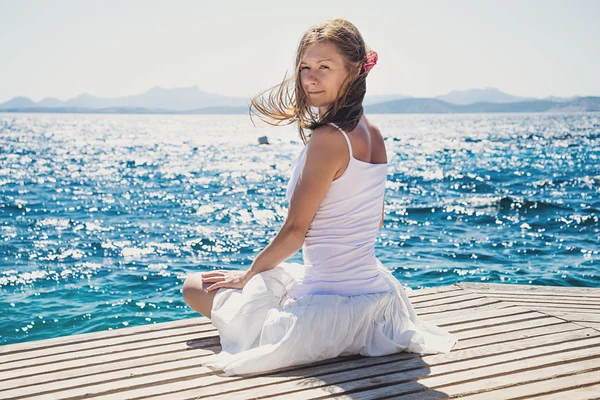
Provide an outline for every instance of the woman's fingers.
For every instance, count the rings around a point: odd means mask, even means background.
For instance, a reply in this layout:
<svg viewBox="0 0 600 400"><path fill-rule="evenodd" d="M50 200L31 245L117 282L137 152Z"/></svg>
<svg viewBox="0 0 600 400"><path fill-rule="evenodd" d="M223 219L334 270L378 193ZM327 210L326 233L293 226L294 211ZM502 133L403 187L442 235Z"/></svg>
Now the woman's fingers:
<svg viewBox="0 0 600 400"><path fill-rule="evenodd" d="M212 277L202 277L202 281L205 282L217 282L222 281L226 279L224 276L216 276Z"/></svg>
<svg viewBox="0 0 600 400"><path fill-rule="evenodd" d="M223 272L221 271L215 271L211 272L203 273L201 275L202 277L219 276L223 275Z"/></svg>
<svg viewBox="0 0 600 400"><path fill-rule="evenodd" d="M216 283L207 288L208 291L211 291L217 289L221 287L221 283L219 282L220 283Z"/></svg>

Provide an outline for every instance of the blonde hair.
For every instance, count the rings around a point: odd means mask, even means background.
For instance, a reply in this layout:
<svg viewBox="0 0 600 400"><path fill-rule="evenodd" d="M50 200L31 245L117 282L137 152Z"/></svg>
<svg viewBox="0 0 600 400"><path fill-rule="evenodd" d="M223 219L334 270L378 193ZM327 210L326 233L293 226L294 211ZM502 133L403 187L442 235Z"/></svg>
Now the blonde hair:
<svg viewBox="0 0 600 400"><path fill-rule="evenodd" d="M353 24L346 20L338 18L324 21L309 28L300 41L296 54L295 69L295 75L286 79L287 73L281 83L262 92L252 98L249 107L250 119L253 112L263 121L273 126L289 125L297 122L300 137L305 145L308 140L303 130L308 129L312 131L330 122L334 123L344 130L354 130L364 112L362 104L366 91L366 75L364 67L369 52L359 31ZM300 63L307 48L311 45L326 42L334 44L342 56L348 76L342 84L340 94L325 114L320 117L313 112L300 80Z"/></svg>

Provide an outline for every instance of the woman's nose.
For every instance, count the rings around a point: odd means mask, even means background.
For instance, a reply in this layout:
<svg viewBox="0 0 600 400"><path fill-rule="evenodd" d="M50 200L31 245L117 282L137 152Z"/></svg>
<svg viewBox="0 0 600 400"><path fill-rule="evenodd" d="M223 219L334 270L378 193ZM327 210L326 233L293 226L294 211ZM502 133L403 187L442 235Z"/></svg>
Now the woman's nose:
<svg viewBox="0 0 600 400"><path fill-rule="evenodd" d="M305 76L305 80L307 84L313 84L317 83L317 81L316 74L311 70L307 70Z"/></svg>

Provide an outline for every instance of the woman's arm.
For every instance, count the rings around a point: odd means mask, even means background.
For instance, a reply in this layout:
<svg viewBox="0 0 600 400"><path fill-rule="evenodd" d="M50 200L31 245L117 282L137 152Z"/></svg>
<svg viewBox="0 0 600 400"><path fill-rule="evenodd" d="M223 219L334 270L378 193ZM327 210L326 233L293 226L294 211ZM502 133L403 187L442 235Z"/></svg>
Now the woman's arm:
<svg viewBox="0 0 600 400"><path fill-rule="evenodd" d="M337 130L330 126L322 126L313 131L306 150L306 158L291 198L286 219L278 234L268 246L264 248L256 258L247 272L249 278L259 273L273 268L293 255L302 247L306 234L315 215L345 157L347 157L347 145L343 136L330 133Z"/></svg>
<svg viewBox="0 0 600 400"><path fill-rule="evenodd" d="M284 224L276 236L258 255L253 262L251 267L247 272L248 279L259 273L273 268L297 253L302 247L306 233Z"/></svg>

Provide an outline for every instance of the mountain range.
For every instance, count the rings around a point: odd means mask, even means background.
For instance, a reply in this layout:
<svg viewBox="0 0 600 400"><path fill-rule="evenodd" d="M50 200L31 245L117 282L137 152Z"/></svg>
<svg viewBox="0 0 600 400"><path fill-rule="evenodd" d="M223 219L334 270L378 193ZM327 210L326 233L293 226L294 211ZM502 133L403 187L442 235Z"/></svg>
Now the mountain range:
<svg viewBox="0 0 600 400"><path fill-rule="evenodd" d="M85 93L65 101L54 98L45 98L37 103L26 97L16 97L0 105L0 109L23 108L80 108L93 109L116 108L142 108L150 110L160 110L181 111L211 107L229 107L242 106L246 105L246 99L241 97L230 97L201 91L196 85L188 88L175 88L167 89L159 87L152 88L141 94L129 96L110 98L96 97Z"/></svg>
<svg viewBox="0 0 600 400"><path fill-rule="evenodd" d="M37 102L25 97L16 97L0 105L0 111L9 112L56 112L87 113L158 113L211 114L239 114L248 112L249 98L226 96L202 91L196 86L184 88L170 88L154 87L141 94L121 97L103 98L90 95L86 93L64 101L49 97ZM432 98L417 98L401 94L381 95L366 95L364 101L365 111L372 113L466 113L489 112L531 112L564 111L600 111L600 97L573 97L569 98L551 97L543 99L514 96L494 88L457 90Z"/></svg>

